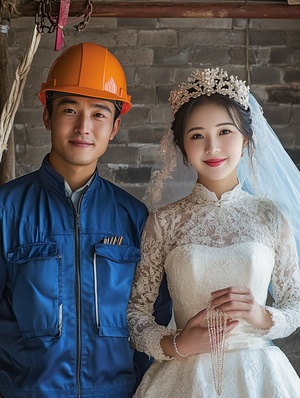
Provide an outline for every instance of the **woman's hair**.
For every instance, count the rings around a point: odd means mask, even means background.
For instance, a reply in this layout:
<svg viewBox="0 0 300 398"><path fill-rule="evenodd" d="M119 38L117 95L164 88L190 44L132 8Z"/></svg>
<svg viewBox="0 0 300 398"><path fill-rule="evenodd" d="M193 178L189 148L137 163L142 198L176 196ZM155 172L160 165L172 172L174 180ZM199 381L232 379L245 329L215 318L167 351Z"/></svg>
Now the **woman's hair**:
<svg viewBox="0 0 300 398"><path fill-rule="evenodd" d="M219 106L226 110L236 127L247 140L248 142L248 151L250 151L250 147L254 146L253 137L253 133L251 125L251 120L250 109L246 110L238 103L233 99L221 94L213 94L210 96L203 95L196 98L192 98L187 103L183 104L175 114L175 116L170 129L173 131L174 139L176 144L180 149L183 155L184 159L186 159L186 153L184 147L184 132L189 117L192 111L197 107L199 107L205 104L214 104Z"/></svg>

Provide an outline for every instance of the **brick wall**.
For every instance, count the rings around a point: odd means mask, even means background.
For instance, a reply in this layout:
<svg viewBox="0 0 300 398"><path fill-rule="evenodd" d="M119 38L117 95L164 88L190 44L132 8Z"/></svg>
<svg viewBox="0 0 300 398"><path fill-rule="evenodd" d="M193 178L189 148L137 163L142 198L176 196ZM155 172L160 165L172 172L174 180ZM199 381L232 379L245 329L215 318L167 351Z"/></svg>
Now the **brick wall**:
<svg viewBox="0 0 300 398"><path fill-rule="evenodd" d="M300 165L300 20L277 20L257 19L249 20L247 40L247 19L138 19L92 18L86 30L79 33L70 25L65 30L65 43L67 47L82 41L92 41L108 47L116 56L124 67L127 77L129 92L132 96L133 108L123 119L120 133L111 144L107 152L99 162L99 167L101 174L124 188L140 199L150 175L150 170L159 141L170 121L170 114L167 100L170 91L188 76L190 72L196 68L220 66L243 79L247 78L246 65L249 58L251 90L263 107L267 118L298 167ZM42 109L36 97L41 81L45 81L49 67L59 53L53 51L55 34L44 34L32 65L14 125L16 150L17 174L21 175L39 167L42 158L49 150L50 141L49 132L45 131L41 122ZM35 21L31 18L12 19L9 34L9 53L13 72L18 62L18 54L28 47ZM300 330L290 337L277 343L283 348L300 374Z"/></svg>

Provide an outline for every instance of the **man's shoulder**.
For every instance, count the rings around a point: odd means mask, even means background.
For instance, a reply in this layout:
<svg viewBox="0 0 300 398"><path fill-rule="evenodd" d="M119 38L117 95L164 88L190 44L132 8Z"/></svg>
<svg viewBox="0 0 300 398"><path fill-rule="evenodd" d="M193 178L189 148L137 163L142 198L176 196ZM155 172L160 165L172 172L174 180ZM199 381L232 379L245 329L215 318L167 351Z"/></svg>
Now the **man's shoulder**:
<svg viewBox="0 0 300 398"><path fill-rule="evenodd" d="M1 186L0 187L0 196L8 194L13 195L19 191L26 190L36 182L37 176L37 172L35 171L33 172L32 172L16 178L7 182Z"/></svg>

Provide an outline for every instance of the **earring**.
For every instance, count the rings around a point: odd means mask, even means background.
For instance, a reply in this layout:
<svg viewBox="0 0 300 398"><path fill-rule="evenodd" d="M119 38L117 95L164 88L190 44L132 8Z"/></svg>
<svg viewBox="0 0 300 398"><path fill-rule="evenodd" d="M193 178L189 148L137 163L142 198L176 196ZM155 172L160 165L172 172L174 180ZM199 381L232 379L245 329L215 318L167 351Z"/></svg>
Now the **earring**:
<svg viewBox="0 0 300 398"><path fill-rule="evenodd" d="M186 159L188 158L184 157L183 162L186 167L190 167L191 165L191 163Z"/></svg>

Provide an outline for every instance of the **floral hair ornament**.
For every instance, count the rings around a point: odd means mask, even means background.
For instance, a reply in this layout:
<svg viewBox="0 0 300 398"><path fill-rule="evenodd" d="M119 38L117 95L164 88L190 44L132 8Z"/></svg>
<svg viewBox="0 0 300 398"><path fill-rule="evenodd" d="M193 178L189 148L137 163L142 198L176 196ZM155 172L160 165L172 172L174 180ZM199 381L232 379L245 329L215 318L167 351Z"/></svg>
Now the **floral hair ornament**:
<svg viewBox="0 0 300 398"><path fill-rule="evenodd" d="M192 98L196 98L202 96L202 95L209 96L213 94L221 94L233 99L241 105L247 110L249 107L249 94L250 88L245 81L240 80L235 76L231 75L229 76L227 72L218 68L210 69L209 68L202 70L197 69L191 73L186 82L181 83L178 88L170 92L169 100L173 114L174 115L184 103L188 102Z"/></svg>

